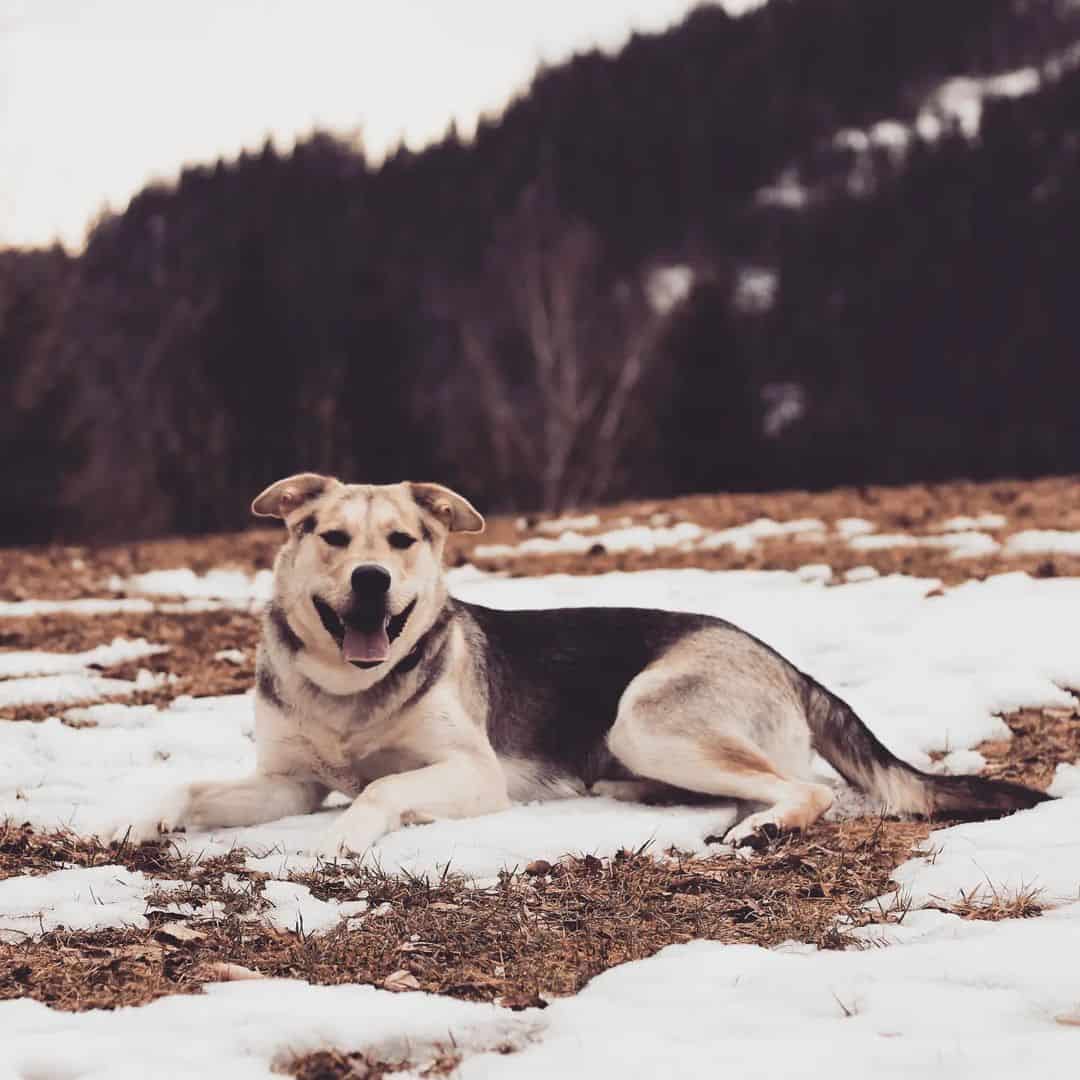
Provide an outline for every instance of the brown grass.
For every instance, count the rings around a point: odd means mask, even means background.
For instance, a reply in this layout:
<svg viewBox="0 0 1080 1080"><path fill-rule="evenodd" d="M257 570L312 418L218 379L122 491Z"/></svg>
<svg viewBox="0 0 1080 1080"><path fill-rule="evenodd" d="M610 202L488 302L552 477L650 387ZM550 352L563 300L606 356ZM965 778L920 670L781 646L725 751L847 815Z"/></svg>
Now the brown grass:
<svg viewBox="0 0 1080 1080"><path fill-rule="evenodd" d="M1000 539L1024 528L1080 529L1080 484L1077 477L1050 477L1027 481L840 488L823 492L789 491L761 494L694 495L661 501L636 501L595 508L606 530L626 516L639 524L659 513L671 521L690 520L710 529L727 528L764 516L782 520L816 516L830 524L843 517L865 517L883 531L925 533L946 517L990 511L1005 514L1009 524L996 534ZM7 551L4 557L10 569L0 585L0 599L55 598L108 595L108 577L188 565L199 573L220 565L251 571L270 567L283 534L277 529L258 528L236 533L92 547L51 546ZM813 562L828 562L838 573L855 565L872 565L884 572L901 572L942 578L949 583L1020 568L1042 576L1080 575L1080 557L1059 555L951 561L942 551L899 549L857 552L834 539L823 545L780 540L767 542L750 552L719 551L683 553L565 556L481 561L481 565L517 574L563 572L586 574L618 569L688 565L719 569L739 568L790 569ZM514 543L534 534L543 515L491 517L483 537L453 537L447 551L451 565L465 561L477 544Z"/></svg>
<svg viewBox="0 0 1080 1080"><path fill-rule="evenodd" d="M1058 763L1080 761L1080 712L1068 709L1053 709L1041 710L1027 709L1006 715L1004 719L1012 731L1013 739L987 742L977 747L988 762L982 773L992 778L1009 780L1044 789L1049 785Z"/></svg>
<svg viewBox="0 0 1080 1080"><path fill-rule="evenodd" d="M792 939L838 949L851 941L836 925L842 915L858 926L871 918L861 905L890 889L889 873L929 831L926 824L864 820L816 825L804 835L783 839L753 859L722 857L657 861L643 853L622 853L611 860L567 858L543 873L504 874L497 888L478 890L451 875L437 881L389 876L347 863L296 876L322 898L367 899L373 913L318 937L278 933L257 920L263 876L245 871L238 862L182 863L161 847L120 852L117 860L163 877L187 879L184 890L150 897L149 930L55 931L29 943L0 945L0 998L29 996L61 1009L107 1008L143 1003L165 994L198 992L216 962L239 964L265 975L299 978L315 983L383 983L393 971L407 970L423 990L519 1008L575 992L601 970L650 955L666 945L700 938L768 946ZM103 856L100 848L83 849L66 840L27 839L19 829L8 844L27 842L26 863L42 871L64 859L92 864ZM157 909L178 898L208 911L215 901L215 916L189 920L204 936L183 943L172 940L161 929L173 917ZM241 876L241 887L228 887L221 878L227 869Z"/></svg>

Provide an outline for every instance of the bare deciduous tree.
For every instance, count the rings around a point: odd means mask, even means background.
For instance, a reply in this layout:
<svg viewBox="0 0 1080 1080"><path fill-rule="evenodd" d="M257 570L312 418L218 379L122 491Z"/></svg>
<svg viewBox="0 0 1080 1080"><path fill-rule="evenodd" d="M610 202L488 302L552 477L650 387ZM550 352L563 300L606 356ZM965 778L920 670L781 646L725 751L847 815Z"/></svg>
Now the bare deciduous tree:
<svg viewBox="0 0 1080 1080"><path fill-rule="evenodd" d="M475 416L501 488L527 483L544 509L553 511L611 494L628 447L646 435L651 416L645 398L647 383L654 373L658 340L666 315L649 302L642 279L612 279L607 273L598 236L586 224L566 219L559 211L549 185L540 180L525 191L512 214L497 227L480 284L457 294L454 309L465 367L473 379Z"/></svg>

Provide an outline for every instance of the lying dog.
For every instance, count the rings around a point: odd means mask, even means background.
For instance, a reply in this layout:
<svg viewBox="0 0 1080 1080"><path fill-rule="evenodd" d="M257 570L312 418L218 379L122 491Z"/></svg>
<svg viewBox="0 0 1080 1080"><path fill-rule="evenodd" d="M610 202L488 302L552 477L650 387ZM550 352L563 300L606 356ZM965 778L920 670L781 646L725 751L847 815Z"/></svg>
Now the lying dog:
<svg viewBox="0 0 1080 1080"><path fill-rule="evenodd" d="M726 842L755 845L777 831L805 828L830 808L833 791L810 777L811 750L819 751L851 784L882 799L887 811L983 818L1033 806L1048 796L1016 784L924 774L890 754L849 706L755 638L723 620L695 614L615 608L497 611L452 599L443 580L443 550L448 533L482 531L483 518L464 497L436 484L350 485L313 473L277 481L253 501L254 514L283 518L289 533L275 563L274 596L265 614L257 667L255 773L242 781L193 784L158 828L244 826L314 811L332 790L354 799L320 844L321 854L361 853L400 825L490 813L518 802L590 792L635 800L700 795L765 804L729 830Z"/></svg>

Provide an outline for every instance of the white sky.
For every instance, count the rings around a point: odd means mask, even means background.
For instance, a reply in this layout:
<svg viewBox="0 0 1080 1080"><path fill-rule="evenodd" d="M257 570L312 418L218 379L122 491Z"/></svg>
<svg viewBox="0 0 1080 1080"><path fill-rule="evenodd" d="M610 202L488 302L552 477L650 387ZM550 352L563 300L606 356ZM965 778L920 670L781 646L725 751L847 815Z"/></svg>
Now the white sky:
<svg viewBox="0 0 1080 1080"><path fill-rule="evenodd" d="M633 29L657 31L682 18L694 0L0 0L0 245L41 244L58 238L73 249L81 246L88 222L105 204L119 210L149 178L175 178L182 164L234 156L244 147L258 147L269 133L283 149L315 127L360 134L370 155L376 158L403 138L415 148L443 133L452 117L468 133L480 112L497 110L530 79L539 61L555 62L589 46L617 49ZM731 12L758 6L763 0L721 0Z"/></svg>

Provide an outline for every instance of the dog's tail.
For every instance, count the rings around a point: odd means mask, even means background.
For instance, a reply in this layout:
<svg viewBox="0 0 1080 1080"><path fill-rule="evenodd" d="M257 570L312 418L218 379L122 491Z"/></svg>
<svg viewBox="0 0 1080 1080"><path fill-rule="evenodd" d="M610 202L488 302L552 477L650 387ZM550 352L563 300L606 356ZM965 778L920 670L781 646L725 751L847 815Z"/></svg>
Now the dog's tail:
<svg viewBox="0 0 1080 1080"><path fill-rule="evenodd" d="M806 711L814 748L852 785L881 799L888 813L910 813L972 819L991 818L1032 807L1051 798L1044 793L1015 783L991 780L976 776L941 776L924 773L893 755L872 733L848 704L806 676Z"/></svg>

